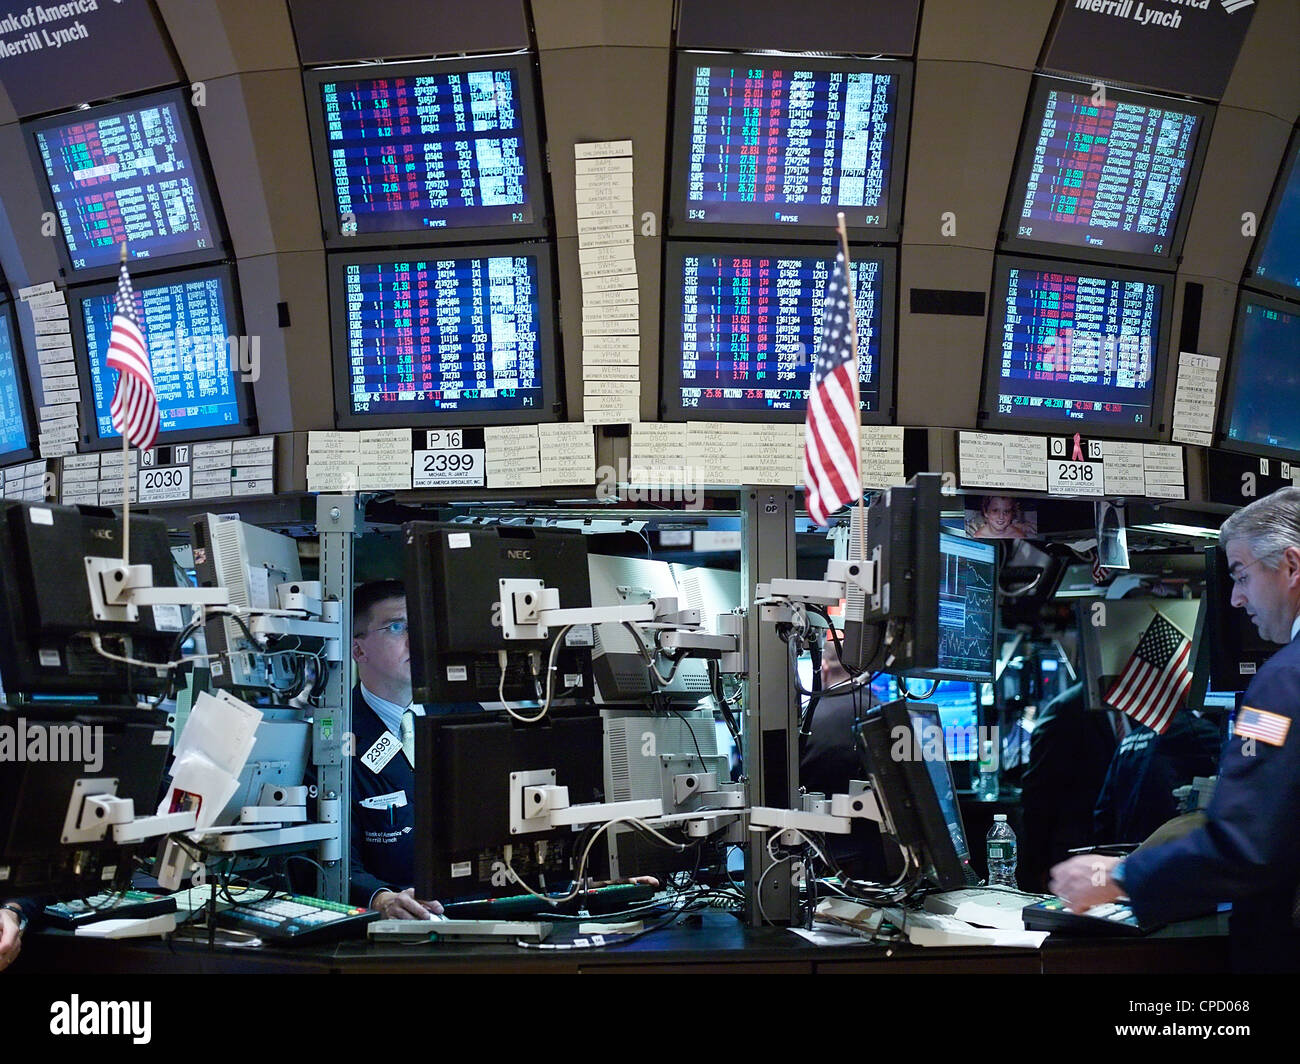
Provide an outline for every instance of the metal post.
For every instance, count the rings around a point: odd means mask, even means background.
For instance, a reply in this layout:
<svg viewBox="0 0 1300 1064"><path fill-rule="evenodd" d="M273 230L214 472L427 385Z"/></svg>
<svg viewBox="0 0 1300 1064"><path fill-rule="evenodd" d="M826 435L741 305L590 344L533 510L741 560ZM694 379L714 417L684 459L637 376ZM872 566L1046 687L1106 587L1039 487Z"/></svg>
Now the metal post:
<svg viewBox="0 0 1300 1064"><path fill-rule="evenodd" d="M798 787L798 697L790 675L787 646L777 637L774 624L764 623L752 607L747 610L746 633L749 650L749 674L743 721L743 758L747 785L746 804L786 808L794 806ZM796 576L794 523L797 506L796 492L790 487L746 487L741 492L741 526L743 535L742 586L749 598L757 581ZM798 899L787 862L772 869L763 834L751 833L746 879L750 926L761 926L764 917L774 923L791 923L795 917Z"/></svg>
<svg viewBox="0 0 1300 1064"><path fill-rule="evenodd" d="M351 732L351 664L353 561L353 539L363 528L363 510L356 495L320 495L317 500L317 526L320 543L320 577L324 599L340 601L342 662L331 668L321 708L315 714L312 754L321 801L336 801L340 837L339 860L326 863L320 886L321 898L346 902L348 893L351 804L351 757L355 754Z"/></svg>

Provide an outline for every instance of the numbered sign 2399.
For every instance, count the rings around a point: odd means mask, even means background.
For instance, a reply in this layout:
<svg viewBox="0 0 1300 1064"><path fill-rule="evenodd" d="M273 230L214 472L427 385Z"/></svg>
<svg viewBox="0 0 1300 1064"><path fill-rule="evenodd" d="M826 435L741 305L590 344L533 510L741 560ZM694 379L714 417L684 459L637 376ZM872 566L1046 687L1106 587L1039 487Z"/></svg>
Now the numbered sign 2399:
<svg viewBox="0 0 1300 1064"><path fill-rule="evenodd" d="M430 430L427 437L428 448L414 451L412 484L414 488L481 486L485 483L484 468L484 450L482 446L464 446L468 442L462 430Z"/></svg>

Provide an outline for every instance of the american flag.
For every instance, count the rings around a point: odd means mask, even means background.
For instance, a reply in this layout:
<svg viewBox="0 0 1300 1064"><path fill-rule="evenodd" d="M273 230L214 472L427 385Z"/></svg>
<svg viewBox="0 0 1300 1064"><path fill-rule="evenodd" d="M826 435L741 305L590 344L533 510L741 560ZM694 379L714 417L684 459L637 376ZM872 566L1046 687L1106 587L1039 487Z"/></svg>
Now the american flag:
<svg viewBox="0 0 1300 1064"><path fill-rule="evenodd" d="M1244 738L1253 738L1278 747L1284 744L1292 720L1286 716L1244 705L1238 714L1234 727L1234 734Z"/></svg>
<svg viewBox="0 0 1300 1064"><path fill-rule="evenodd" d="M154 386L147 346L139 326L129 274L125 262L121 266L110 340L106 361L109 368L117 369L120 375L110 408L113 426L132 444L143 450L152 447L159 431L160 411Z"/></svg>
<svg viewBox="0 0 1300 1064"><path fill-rule="evenodd" d="M826 290L822 337L811 379L805 432L804 479L808 512L816 524L826 526L830 514L847 504L858 500L862 493L860 470L860 415L854 378L858 371L849 328L848 293L844 256L841 250Z"/></svg>
<svg viewBox="0 0 1300 1064"><path fill-rule="evenodd" d="M1147 628L1118 679L1104 697L1106 702L1160 734L1165 732L1191 684L1190 657L1190 639L1158 613Z"/></svg>

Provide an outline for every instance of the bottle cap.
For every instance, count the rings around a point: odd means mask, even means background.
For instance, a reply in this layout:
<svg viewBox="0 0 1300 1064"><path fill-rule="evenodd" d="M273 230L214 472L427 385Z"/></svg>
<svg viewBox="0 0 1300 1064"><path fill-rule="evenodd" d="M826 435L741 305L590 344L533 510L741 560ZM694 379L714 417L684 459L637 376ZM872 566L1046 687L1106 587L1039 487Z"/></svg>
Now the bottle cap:
<svg viewBox="0 0 1300 1064"><path fill-rule="evenodd" d="M1005 822L1007 819L1007 814L1003 813L1004 814L995 814L993 818L995 822Z"/></svg>

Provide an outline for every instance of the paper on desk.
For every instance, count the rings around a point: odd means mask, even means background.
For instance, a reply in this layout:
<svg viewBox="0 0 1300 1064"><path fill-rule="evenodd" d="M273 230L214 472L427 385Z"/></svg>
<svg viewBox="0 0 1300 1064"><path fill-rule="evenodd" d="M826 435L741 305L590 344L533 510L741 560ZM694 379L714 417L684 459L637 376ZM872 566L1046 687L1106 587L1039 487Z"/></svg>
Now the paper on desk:
<svg viewBox="0 0 1300 1064"><path fill-rule="evenodd" d="M907 930L909 940L913 945L928 946L959 947L963 945L1039 949L1050 933L1046 931L1017 931L983 928L967 925L970 931L962 930L960 934L969 936L970 942L953 942L953 932L909 923Z"/></svg>

